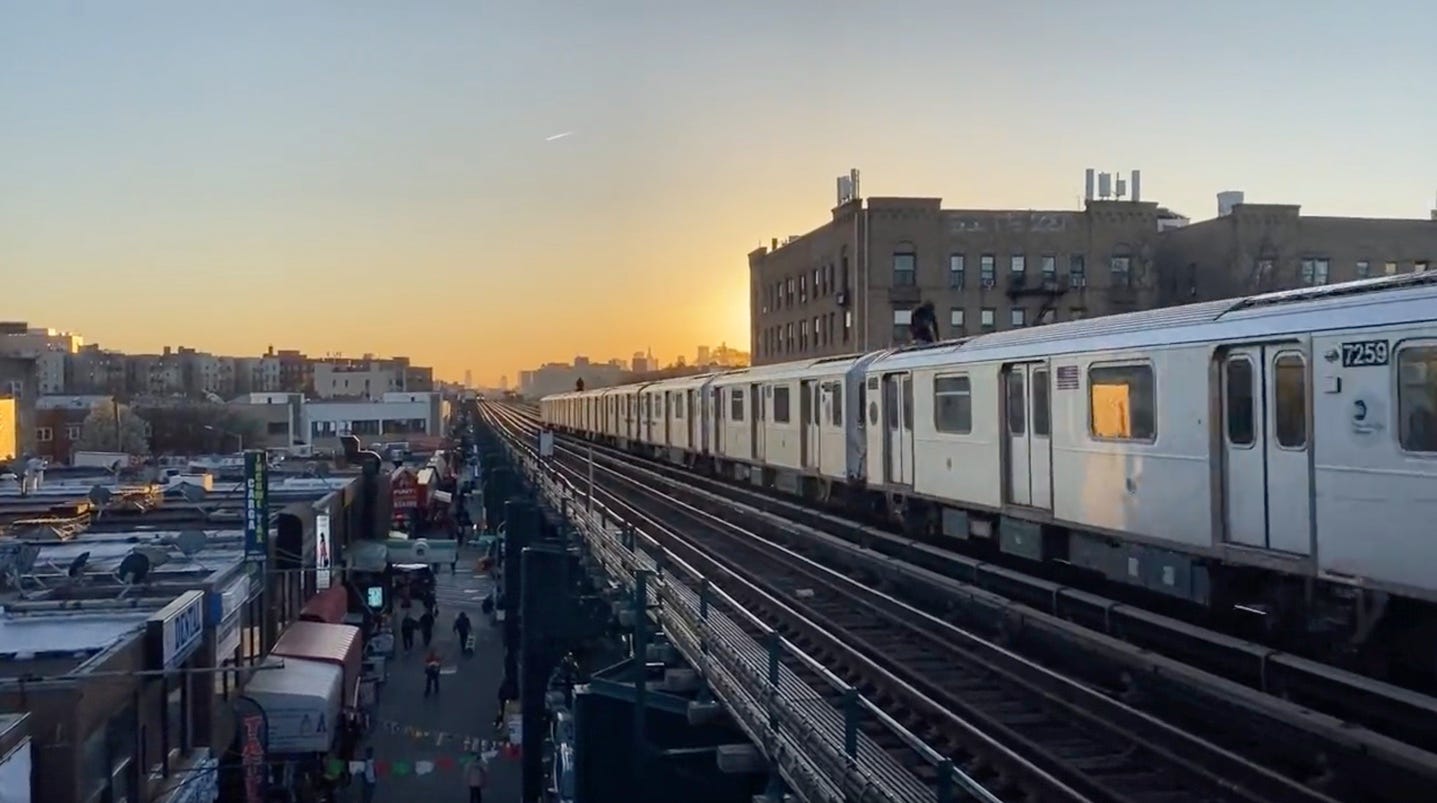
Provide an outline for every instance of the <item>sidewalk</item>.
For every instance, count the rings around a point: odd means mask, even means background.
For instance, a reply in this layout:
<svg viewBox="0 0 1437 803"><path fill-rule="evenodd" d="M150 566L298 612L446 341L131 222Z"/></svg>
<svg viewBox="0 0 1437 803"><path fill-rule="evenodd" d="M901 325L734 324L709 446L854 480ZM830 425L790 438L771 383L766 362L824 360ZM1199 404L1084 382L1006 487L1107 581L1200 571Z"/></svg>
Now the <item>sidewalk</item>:
<svg viewBox="0 0 1437 803"><path fill-rule="evenodd" d="M423 643L417 632L413 650L406 655L400 642L390 663L388 681L380 692L373 729L367 744L373 746L380 773L374 803L456 803L469 800L462 764L468 758L466 740L479 739L493 740L498 690L503 674L502 630L491 626L480 605L492 586L491 578L473 573L478 550L465 548L459 561L457 574L450 574L448 566L440 567L436 591L438 614L433 643L443 659L439 695L424 698ZM516 803L521 795L519 762L499 755L489 762L489 783L484 793L485 803ZM474 624L475 654L464 657L452 625L461 608ZM358 786L351 790L351 800L360 800Z"/></svg>

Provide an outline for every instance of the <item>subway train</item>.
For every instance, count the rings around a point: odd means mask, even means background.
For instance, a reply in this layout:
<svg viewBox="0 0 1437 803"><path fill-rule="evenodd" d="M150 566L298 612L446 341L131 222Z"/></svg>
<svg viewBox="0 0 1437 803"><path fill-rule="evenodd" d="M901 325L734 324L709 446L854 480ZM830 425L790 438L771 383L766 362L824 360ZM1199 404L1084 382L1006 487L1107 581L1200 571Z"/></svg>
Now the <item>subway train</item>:
<svg viewBox="0 0 1437 803"><path fill-rule="evenodd" d="M1340 643L1350 652L1378 640L1417 652L1401 659L1437 666L1437 536L1437 276L1424 272L982 334L956 341L794 362L548 396L539 405L547 427L811 500L890 516L910 534L1090 573L1210 608L1258 617L1268 626Z"/></svg>

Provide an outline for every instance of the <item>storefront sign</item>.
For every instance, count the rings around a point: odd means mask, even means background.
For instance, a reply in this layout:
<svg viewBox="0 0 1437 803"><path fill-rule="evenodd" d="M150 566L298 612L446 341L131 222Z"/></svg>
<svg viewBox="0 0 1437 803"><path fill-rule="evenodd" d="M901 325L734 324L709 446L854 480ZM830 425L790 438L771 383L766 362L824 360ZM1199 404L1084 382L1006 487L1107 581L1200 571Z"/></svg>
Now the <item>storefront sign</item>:
<svg viewBox="0 0 1437 803"><path fill-rule="evenodd" d="M418 480L415 474L406 470L397 472L391 476L391 510L396 511L410 510L419 507L420 490Z"/></svg>
<svg viewBox="0 0 1437 803"><path fill-rule="evenodd" d="M315 564L317 589L322 590L328 589L331 584L331 568L332 564L331 547L330 516L326 514L317 514L316 519L316 547Z"/></svg>
<svg viewBox="0 0 1437 803"><path fill-rule="evenodd" d="M147 627L151 653L151 665L158 669L170 669L184 662L202 642L204 634L205 592L197 590L184 593L147 620Z"/></svg>
<svg viewBox="0 0 1437 803"><path fill-rule="evenodd" d="M269 517L268 502L268 475L266 454L261 451L250 451L245 453L245 558L250 561L264 561L267 554L268 524Z"/></svg>
<svg viewBox="0 0 1437 803"><path fill-rule="evenodd" d="M245 803L264 803L267 792L267 777L266 766L268 746L268 726L265 713L259 705L247 697L240 697L235 700L234 709L237 732L236 740L241 752L241 766Z"/></svg>

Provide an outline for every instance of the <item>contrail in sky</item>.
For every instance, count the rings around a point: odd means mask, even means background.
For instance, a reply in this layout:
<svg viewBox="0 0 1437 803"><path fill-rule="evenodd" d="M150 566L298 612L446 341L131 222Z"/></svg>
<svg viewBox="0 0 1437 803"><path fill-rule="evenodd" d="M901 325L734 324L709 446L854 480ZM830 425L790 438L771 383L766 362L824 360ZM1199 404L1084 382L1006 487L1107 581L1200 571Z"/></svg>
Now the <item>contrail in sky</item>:
<svg viewBox="0 0 1437 803"><path fill-rule="evenodd" d="M552 135L545 138L545 142L553 142L573 135L576 132L570 131L564 132Z"/></svg>

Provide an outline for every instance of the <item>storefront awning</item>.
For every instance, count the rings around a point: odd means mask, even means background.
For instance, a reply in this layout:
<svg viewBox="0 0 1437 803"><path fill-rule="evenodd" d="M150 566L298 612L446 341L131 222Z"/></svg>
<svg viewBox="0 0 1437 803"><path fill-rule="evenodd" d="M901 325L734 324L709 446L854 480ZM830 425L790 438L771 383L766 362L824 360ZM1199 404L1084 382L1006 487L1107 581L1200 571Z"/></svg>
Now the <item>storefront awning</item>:
<svg viewBox="0 0 1437 803"><path fill-rule="evenodd" d="M305 621L329 624L341 624L348 610L348 592L344 585L335 585L311 598L301 611L300 620Z"/></svg>
<svg viewBox="0 0 1437 803"><path fill-rule="evenodd" d="M362 640L359 628L347 625L299 621L290 625L280 637L271 651L272 655L284 658L295 658L331 664L340 667L343 672L343 702L347 705L353 704L357 690L362 661Z"/></svg>
<svg viewBox="0 0 1437 803"><path fill-rule="evenodd" d="M243 693L264 711L268 725L268 749L271 754L325 753L330 749L340 714L344 674L340 666L322 662L285 657L283 668L256 671Z"/></svg>

